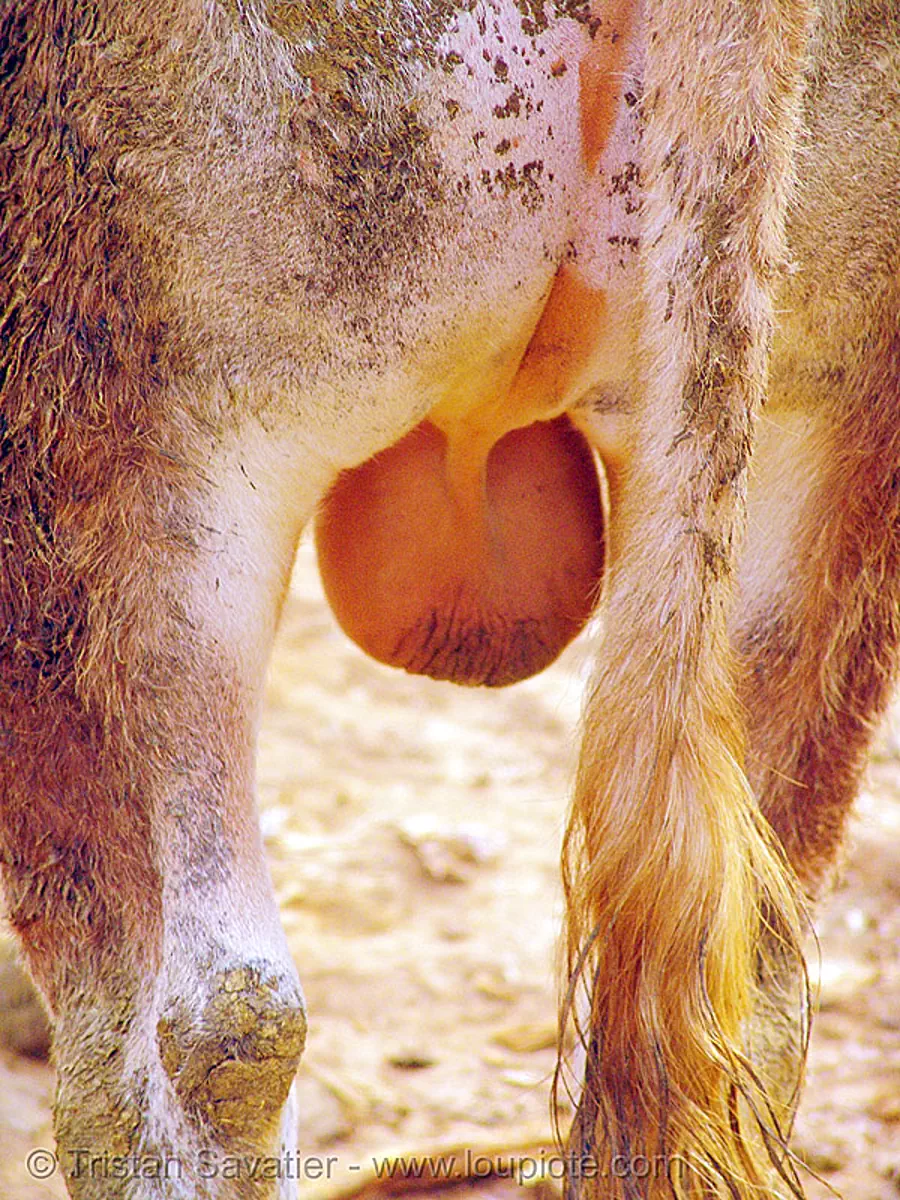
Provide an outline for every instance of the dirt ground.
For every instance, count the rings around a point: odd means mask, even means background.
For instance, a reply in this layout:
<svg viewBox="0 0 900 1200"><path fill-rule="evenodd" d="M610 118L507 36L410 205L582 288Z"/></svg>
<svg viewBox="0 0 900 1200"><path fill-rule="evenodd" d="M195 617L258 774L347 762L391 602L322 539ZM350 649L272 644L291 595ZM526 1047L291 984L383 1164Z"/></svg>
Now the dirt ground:
<svg viewBox="0 0 900 1200"><path fill-rule="evenodd" d="M274 657L260 747L260 812L282 915L308 998L311 1030L299 1080L301 1154L322 1163L322 1177L301 1182L304 1200L322 1200L367 1178L393 1155L531 1151L551 1146L548 1100L554 1057L554 947L560 912L557 861L588 650L583 640L541 677L501 692L471 692L404 676L367 661L337 630L320 596L311 550L303 546ZM796 1145L826 1183L850 1200L897 1200L900 1186L900 709L882 734L866 780L841 881L818 917L819 947L810 946L810 968L822 986ZM0 1052L0 1200L62 1200L59 1176L39 1182L28 1174L29 1155L35 1148L52 1146L49 1111L54 1083L51 1066ZM824 1183L810 1182L811 1200L831 1195ZM471 1157L476 1175L487 1160Z"/></svg>

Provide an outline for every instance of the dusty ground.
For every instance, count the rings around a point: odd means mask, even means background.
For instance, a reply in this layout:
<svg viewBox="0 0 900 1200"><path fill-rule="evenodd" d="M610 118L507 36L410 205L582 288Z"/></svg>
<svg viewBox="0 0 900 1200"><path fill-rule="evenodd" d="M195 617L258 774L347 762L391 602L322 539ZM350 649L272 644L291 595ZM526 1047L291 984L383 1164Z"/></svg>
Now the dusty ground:
<svg viewBox="0 0 900 1200"><path fill-rule="evenodd" d="M302 1154L334 1157L326 1178L304 1183L307 1200L353 1185L393 1154L435 1153L447 1148L510 1149L549 1145L548 1100L554 1026L553 952L560 907L557 859L586 654L577 644L543 677L499 693L467 692L390 672L364 659L338 632L322 602L307 546L302 552L274 659L259 755L262 818L282 913L310 1006L310 1037L300 1079ZM900 737L900 714L881 739L862 793L843 881L819 918L822 989L796 1143L801 1153L848 1200L895 1200L900 1194ZM29 1151L52 1145L48 1112L54 1081L50 1067L2 1053L0 1057L0 1200L58 1200L64 1195L58 1177L38 1183L27 1172ZM815 1200L830 1193L815 1181L808 1190ZM817 951L811 947L811 971L818 974Z"/></svg>

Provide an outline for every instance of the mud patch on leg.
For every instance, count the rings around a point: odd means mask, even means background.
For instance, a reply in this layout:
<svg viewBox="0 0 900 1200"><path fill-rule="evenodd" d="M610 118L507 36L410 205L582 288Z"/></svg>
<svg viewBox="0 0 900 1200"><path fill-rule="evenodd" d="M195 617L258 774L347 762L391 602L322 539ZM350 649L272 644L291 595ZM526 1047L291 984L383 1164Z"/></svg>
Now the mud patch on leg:
<svg viewBox="0 0 900 1200"><path fill-rule="evenodd" d="M172 1004L156 1025L162 1063L188 1116L211 1129L221 1141L257 1142L272 1132L277 1123L302 1055L306 1033L306 1018L302 998L294 981L266 973L260 966L246 965L217 974L213 994L198 1019L181 999Z"/></svg>

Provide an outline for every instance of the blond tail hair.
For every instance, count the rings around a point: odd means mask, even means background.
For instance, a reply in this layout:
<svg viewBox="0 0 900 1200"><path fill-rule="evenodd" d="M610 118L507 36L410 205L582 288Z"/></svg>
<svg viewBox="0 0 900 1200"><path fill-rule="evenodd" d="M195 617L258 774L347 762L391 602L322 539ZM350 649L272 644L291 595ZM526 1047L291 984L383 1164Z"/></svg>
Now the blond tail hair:
<svg viewBox="0 0 900 1200"><path fill-rule="evenodd" d="M603 608L604 633L596 680L586 706L583 753L565 840L563 866L567 910L564 1020L576 1022L587 1060L569 1145L571 1189L605 1197L770 1197L803 1192L786 1145L793 1098L777 1095L751 1050L753 1015L772 1001L760 991L783 979L796 981L796 994L782 999L804 1021L801 901L792 875L745 780L743 722L727 628L745 512L745 476L764 393L771 328L771 290L783 255L783 228L809 13L802 3L669 0L646 4L642 177L642 318L627 460L611 489L610 565Z"/></svg>

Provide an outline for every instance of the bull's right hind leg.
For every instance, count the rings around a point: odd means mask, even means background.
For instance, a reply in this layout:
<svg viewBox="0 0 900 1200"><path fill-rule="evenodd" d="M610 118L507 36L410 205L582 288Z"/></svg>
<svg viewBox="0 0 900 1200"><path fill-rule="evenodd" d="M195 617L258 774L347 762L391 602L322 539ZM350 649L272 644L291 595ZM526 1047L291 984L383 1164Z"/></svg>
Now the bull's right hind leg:
<svg viewBox="0 0 900 1200"><path fill-rule="evenodd" d="M748 772L763 809L807 891L815 896L831 873L873 730L888 703L900 641L900 300L896 269L900 232L896 199L900 149L900 16L893 6L823 4L820 11L806 101L804 142L789 239L794 266L778 297L779 325L772 356L769 391L750 487L748 535L739 566L739 603L732 622L732 639L744 661L742 696L748 715Z"/></svg>
<svg viewBox="0 0 900 1200"><path fill-rule="evenodd" d="M900 445L896 414L900 383L900 332L892 328L877 333L873 351L847 370L844 384L819 414L773 412L762 442L759 477L751 491L751 535L743 567L745 597L736 625L736 641L745 660L744 697L749 716L750 744L747 768L764 810L808 892L818 894L834 864L871 738L890 697L900 636ZM771 461L767 461L765 444L772 445Z"/></svg>
<svg viewBox="0 0 900 1200"><path fill-rule="evenodd" d="M286 581L304 498L295 473L270 470L277 448L266 443L266 471L255 468L245 437L228 463L197 453L204 472L173 463L171 454L123 454L128 471L116 471L119 447L111 448L87 503L76 493L77 475L56 474L43 561L21 561L20 591L1 596L18 639L1 662L0 849L10 917L55 1016L58 1078L55 1119L61 1169L76 1200L272 1199L292 1193L294 1118L287 1100L303 1044L305 1020L298 980L280 926L256 822L253 780L254 743L266 657ZM284 517L291 487L297 488L298 516ZM23 516L20 544L35 533Z"/></svg>
<svg viewBox="0 0 900 1200"><path fill-rule="evenodd" d="M748 774L765 813L808 895L817 896L832 873L873 732L890 698L900 640L900 440L896 414L900 383L900 331L897 326L898 297L885 293L868 304L855 341L836 342L833 351L843 361L803 360L803 346L774 371L773 407L763 424L750 491L748 540L741 563L740 605L734 621L734 639L744 661L742 697L748 716ZM788 1128L798 1096L797 1006L802 1000L803 980L789 967L767 978L754 1025L755 1055L784 1107L782 1125ZM813 411L799 406L789 390L806 377L819 401Z"/></svg>

